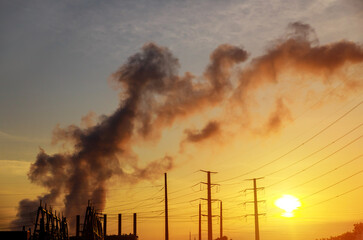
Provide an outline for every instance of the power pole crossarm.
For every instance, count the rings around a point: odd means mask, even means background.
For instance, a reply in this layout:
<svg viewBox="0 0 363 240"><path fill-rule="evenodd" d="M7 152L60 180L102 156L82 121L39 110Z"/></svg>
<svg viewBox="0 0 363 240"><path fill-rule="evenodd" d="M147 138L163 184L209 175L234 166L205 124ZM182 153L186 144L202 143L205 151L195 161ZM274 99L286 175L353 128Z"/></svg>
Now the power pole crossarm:
<svg viewBox="0 0 363 240"><path fill-rule="evenodd" d="M206 214L201 214L201 216L208 217L210 215ZM212 215L212 217L219 217L219 215Z"/></svg>
<svg viewBox="0 0 363 240"><path fill-rule="evenodd" d="M247 214L243 215L243 217L254 216L256 215L254 214ZM265 213L260 213L257 215L261 216L265 216L267 214Z"/></svg>
<svg viewBox="0 0 363 240"><path fill-rule="evenodd" d="M212 183L209 185L214 186L220 186L220 184L212 184ZM206 182L201 182L199 183L208 185L208 183Z"/></svg>
<svg viewBox="0 0 363 240"><path fill-rule="evenodd" d="M250 203L254 203L256 201L245 201L244 204ZM266 200L259 200L256 202L266 202Z"/></svg>
<svg viewBox="0 0 363 240"><path fill-rule="evenodd" d="M212 202L219 201L221 200L218 199L210 199ZM204 200L208 201L209 199L205 198L199 198L200 200Z"/></svg>
<svg viewBox="0 0 363 240"><path fill-rule="evenodd" d="M253 191L255 190L254 188L249 188L242 190L245 192L250 190ZM260 187L255 189L257 190L261 190L266 189L264 187Z"/></svg>

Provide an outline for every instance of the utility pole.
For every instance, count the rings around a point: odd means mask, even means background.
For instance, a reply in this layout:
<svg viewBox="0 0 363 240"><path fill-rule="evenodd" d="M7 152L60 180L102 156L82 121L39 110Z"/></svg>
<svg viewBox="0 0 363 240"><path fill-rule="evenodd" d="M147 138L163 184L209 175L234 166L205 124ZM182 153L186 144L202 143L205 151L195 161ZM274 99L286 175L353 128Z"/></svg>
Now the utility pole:
<svg viewBox="0 0 363 240"><path fill-rule="evenodd" d="M167 186L167 173L164 173L164 177L165 185L164 187L165 191L165 240L169 240L168 222L168 203Z"/></svg>
<svg viewBox="0 0 363 240"><path fill-rule="evenodd" d="M208 213L208 240L213 240L212 231L212 208L211 201L212 203L211 194L211 186L214 185L219 185L217 184L212 184L211 181L211 173L218 173L216 172L207 171L203 170L199 170L206 173L207 173L207 183L202 182L202 183L207 185L207 189Z"/></svg>
<svg viewBox="0 0 363 240"><path fill-rule="evenodd" d="M133 213L133 233L136 238L137 236L137 214L135 213Z"/></svg>
<svg viewBox="0 0 363 240"><path fill-rule="evenodd" d="M201 237L201 205L199 202L199 236L198 240L199 240L203 239Z"/></svg>
<svg viewBox="0 0 363 240"><path fill-rule="evenodd" d="M107 235L107 214L104 214L104 237L108 236Z"/></svg>
<svg viewBox="0 0 363 240"><path fill-rule="evenodd" d="M208 200L208 240L212 240L212 214L211 197L211 178L210 173L208 170L207 177L207 181L208 190L207 194Z"/></svg>
<svg viewBox="0 0 363 240"><path fill-rule="evenodd" d="M222 201L220 201L220 239L222 239L223 235L223 227L222 212Z"/></svg>
<svg viewBox="0 0 363 240"><path fill-rule="evenodd" d="M260 240L259 231L259 215L266 215L263 213L264 214L259 214L258 211L258 203L260 202L264 202L264 200L257 201L257 191L265 188L262 187L258 188L257 189L257 185L256 181L263 178L254 178L252 179L246 179L248 180L252 180L253 182L253 188L251 189L245 189L245 191L249 190L253 190L254 194L254 202L253 200L254 206L254 214L248 214L244 216L249 216L254 215L255 219L255 240ZM248 201L244 203L253 203L250 201Z"/></svg>
<svg viewBox="0 0 363 240"><path fill-rule="evenodd" d="M120 237L121 233L121 221L122 215L120 214L118 214L118 234Z"/></svg>
<svg viewBox="0 0 363 240"><path fill-rule="evenodd" d="M259 234L259 229L258 212L258 208L257 195L257 191L256 180L254 177L253 181L254 187L254 206L255 222L255 239L258 240L260 239Z"/></svg>

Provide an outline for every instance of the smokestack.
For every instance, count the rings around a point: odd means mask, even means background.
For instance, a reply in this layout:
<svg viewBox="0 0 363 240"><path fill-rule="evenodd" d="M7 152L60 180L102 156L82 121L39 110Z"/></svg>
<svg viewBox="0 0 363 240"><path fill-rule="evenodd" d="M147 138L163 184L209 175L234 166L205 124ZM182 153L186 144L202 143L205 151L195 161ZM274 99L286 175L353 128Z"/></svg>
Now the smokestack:
<svg viewBox="0 0 363 240"><path fill-rule="evenodd" d="M137 217L135 212L133 215L133 232L134 236L137 236Z"/></svg>
<svg viewBox="0 0 363 240"><path fill-rule="evenodd" d="M106 232L107 228L107 214L104 214L104 236L108 235L107 234L107 230Z"/></svg>
<svg viewBox="0 0 363 240"><path fill-rule="evenodd" d="M80 215L77 215L76 218L76 236L79 237L80 233L79 235L80 231Z"/></svg>
<svg viewBox="0 0 363 240"><path fill-rule="evenodd" d="M118 234L120 237L121 233L121 216L123 215L119 214L118 215Z"/></svg>

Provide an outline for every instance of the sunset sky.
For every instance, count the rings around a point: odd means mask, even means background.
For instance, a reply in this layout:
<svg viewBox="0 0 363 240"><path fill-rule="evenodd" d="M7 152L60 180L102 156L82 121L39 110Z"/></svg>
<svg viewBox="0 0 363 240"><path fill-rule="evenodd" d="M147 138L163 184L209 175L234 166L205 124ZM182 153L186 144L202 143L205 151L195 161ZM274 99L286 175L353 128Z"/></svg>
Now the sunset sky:
<svg viewBox="0 0 363 240"><path fill-rule="evenodd" d="M123 213L123 233L132 233L132 213L138 213L138 234L140 240L164 240L164 172L168 172L169 222L170 240L198 239L198 204L202 204L202 213L207 215L206 190L207 174L198 170L214 171L211 182L219 185L212 188L212 198L223 201L223 234L234 240L254 239L254 225L253 212L253 204L245 203L253 200L252 183L249 179L262 178L256 182L263 190L258 191L259 205L261 238L272 240L303 240L334 236L351 230L354 223L363 222L363 143L362 139L363 127L363 2L358 0L325 0L263 1L257 0L191 1L32 1L2 0L0 6L0 230L20 229L23 224L31 228L40 199L66 215L71 225L70 231L73 236L75 215L84 214L88 199L92 200L96 209L108 215L108 234L117 234L117 213ZM301 204L292 217L285 217L274 202L286 193L300 199ZM213 239L219 237L219 217L213 219ZM207 239L207 217L202 218L203 239ZM219 206L216 201L213 206L213 215L219 215ZM19 206L24 217L17 217Z"/></svg>

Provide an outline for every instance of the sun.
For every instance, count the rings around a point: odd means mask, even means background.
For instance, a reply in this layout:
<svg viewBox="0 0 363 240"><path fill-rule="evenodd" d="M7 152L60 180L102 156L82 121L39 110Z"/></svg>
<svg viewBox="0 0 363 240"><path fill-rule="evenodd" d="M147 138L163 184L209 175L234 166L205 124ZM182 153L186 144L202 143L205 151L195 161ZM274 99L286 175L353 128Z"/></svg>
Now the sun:
<svg viewBox="0 0 363 240"><path fill-rule="evenodd" d="M300 201L295 197L291 195L283 195L283 196L275 201L275 205L281 209L282 209L285 211L282 215L282 216L287 217L292 217L294 216L293 211L300 207L301 205Z"/></svg>

